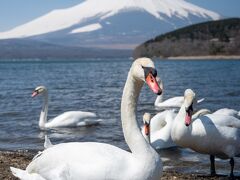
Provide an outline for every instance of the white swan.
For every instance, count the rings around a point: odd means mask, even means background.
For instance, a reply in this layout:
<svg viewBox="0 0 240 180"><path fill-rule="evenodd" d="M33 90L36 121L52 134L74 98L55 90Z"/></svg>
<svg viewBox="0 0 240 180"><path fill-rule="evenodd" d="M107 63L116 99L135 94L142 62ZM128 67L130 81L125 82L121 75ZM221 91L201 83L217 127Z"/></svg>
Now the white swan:
<svg viewBox="0 0 240 180"><path fill-rule="evenodd" d="M149 118L149 113L145 113L143 117L143 121L144 125L142 129L142 133L149 143L150 141L151 143L151 145L156 149L163 149L173 147L177 146L176 145L172 140L171 135L171 129L172 123L176 114L174 111L175 110L167 110L156 114L150 121Z"/></svg>
<svg viewBox="0 0 240 180"><path fill-rule="evenodd" d="M233 117L239 118L240 116L240 111L237 111L233 109L225 108L221 108L223 109L220 109L214 112L213 114L221 114L231 116L235 116Z"/></svg>
<svg viewBox="0 0 240 180"><path fill-rule="evenodd" d="M145 81L151 89L156 93L160 94L161 91L155 79L157 73L151 60L147 58L141 58L134 61L130 70L128 76L123 92L121 107L121 115L124 137L131 151L129 152L108 144L101 143L87 142L79 143L81 142L65 143L55 145L45 150L29 164L25 171L11 167L12 173L21 179L31 179L32 176L39 177L39 179L65 179L72 180L87 179L91 180L112 179L116 180L129 179L159 180L162 174L162 163L158 153L146 142L140 131L136 118L136 106L140 91Z"/></svg>
<svg viewBox="0 0 240 180"><path fill-rule="evenodd" d="M184 102L177 115L174 121L171 133L172 138L174 142L178 145L183 147L190 148L197 152L210 155L211 165L211 174L215 174L214 156L224 159L230 159L231 171L230 175L233 176L234 160L233 158L240 155L240 121L232 116L229 116L217 114L211 114L203 116L193 121L192 121L191 117L195 100L195 93L191 89L187 89L184 94Z"/></svg>
<svg viewBox="0 0 240 180"><path fill-rule="evenodd" d="M175 110L166 110L157 114L150 120L149 119L148 121L149 117L148 113L145 113L143 117L144 127L142 130L142 132L145 138L146 139L150 142L155 149L164 149L177 146L173 141L171 137L171 130L174 119L176 116ZM210 113L210 111L206 109L202 109L194 113L192 118L195 119L203 115Z"/></svg>
<svg viewBox="0 0 240 180"><path fill-rule="evenodd" d="M183 103L184 99L184 97L182 96L178 96L170 98L164 101L163 100L163 92L161 95L157 96L157 97L154 103L155 107L162 109L169 108L180 108ZM165 89L163 87L163 82L161 81L159 81L161 89ZM197 103L199 103L205 100L204 99L204 98L197 100Z"/></svg>
<svg viewBox="0 0 240 180"><path fill-rule="evenodd" d="M36 97L38 95L42 94L44 98L43 106L41 111L39 121L39 125L40 129L52 128L65 127L69 127L86 126L95 125L99 124L102 120L97 118L96 114L91 112L75 111L68 111L63 113L52 119L47 122L48 108L48 92L46 87L42 86L37 86L39 87L36 87L32 94L32 97Z"/></svg>

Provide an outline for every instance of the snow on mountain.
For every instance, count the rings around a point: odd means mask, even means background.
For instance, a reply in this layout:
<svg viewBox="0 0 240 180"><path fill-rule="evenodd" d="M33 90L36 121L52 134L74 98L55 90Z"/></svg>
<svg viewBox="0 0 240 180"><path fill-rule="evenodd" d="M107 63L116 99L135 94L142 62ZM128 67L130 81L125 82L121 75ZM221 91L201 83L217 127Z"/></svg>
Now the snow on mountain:
<svg viewBox="0 0 240 180"><path fill-rule="evenodd" d="M100 0L86 0L78 5L65 9L55 10L34 20L5 32L0 32L0 39L20 38L24 38L28 37L48 41L54 40L58 44L64 43L77 45L100 44L106 41L118 44L125 43L130 43L135 44L167 31L190 24L208 20L216 20L221 18L219 14L202 8L182 0ZM124 37L119 42L115 39L120 37Z"/></svg>
<svg viewBox="0 0 240 180"><path fill-rule="evenodd" d="M102 28L102 27L99 23L95 23L95 24L88 25L83 27L72 30L70 33L73 33L71 34L76 33L89 32L97 30Z"/></svg>

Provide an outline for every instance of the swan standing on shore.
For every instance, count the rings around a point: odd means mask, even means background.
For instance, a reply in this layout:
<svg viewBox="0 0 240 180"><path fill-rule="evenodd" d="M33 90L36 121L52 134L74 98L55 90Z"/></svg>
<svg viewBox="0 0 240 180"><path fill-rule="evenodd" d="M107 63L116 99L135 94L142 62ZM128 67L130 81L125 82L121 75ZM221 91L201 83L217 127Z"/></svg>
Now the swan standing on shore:
<svg viewBox="0 0 240 180"><path fill-rule="evenodd" d="M102 143L86 142L79 143L81 142L64 143L53 146L45 150L29 164L25 171L10 167L13 174L21 179L33 179L33 177L41 179L56 179L69 180L90 179L95 180L110 179L119 180L126 179L159 180L162 174L162 163L158 153L146 141L140 131L136 118L136 107L141 88L145 81L155 94L160 94L161 90L156 80L157 72L152 61L147 58L141 58L134 61L128 75L123 92L121 106L121 116L124 138L129 147L131 152L126 151L111 145Z"/></svg>
<svg viewBox="0 0 240 180"><path fill-rule="evenodd" d="M171 131L174 119L175 119L176 115L175 110L166 110L157 114L150 120L148 120L150 115L147 114L149 113L145 113L143 117L144 127L142 131L143 135L144 135L145 139L147 139L155 149L165 149L178 146L173 142L173 141L171 137ZM203 115L210 113L210 111L206 109L202 109L193 114L192 118L195 119Z"/></svg>
<svg viewBox="0 0 240 180"><path fill-rule="evenodd" d="M195 93L191 89L187 89L184 94L184 102L179 111L174 121L171 133L172 138L174 142L178 145L186 148L190 148L197 152L210 155L211 167L211 174L214 175L216 174L215 170L214 157L216 156L222 159L230 159L231 171L230 176L233 177L234 161L233 157L240 157L240 121L232 116L228 116L219 114L209 114L201 117L192 121L193 106L195 102Z"/></svg>
<svg viewBox="0 0 240 180"><path fill-rule="evenodd" d="M42 86L37 86L39 87L36 87L32 94L32 97L36 97L38 95L42 94L44 98L43 106L41 111L39 121L39 125L40 129L52 128L67 127L71 127L86 126L95 125L99 124L102 120L97 118L96 114L91 112L75 111L68 111L63 113L52 119L47 122L48 108L48 92L46 87Z"/></svg>

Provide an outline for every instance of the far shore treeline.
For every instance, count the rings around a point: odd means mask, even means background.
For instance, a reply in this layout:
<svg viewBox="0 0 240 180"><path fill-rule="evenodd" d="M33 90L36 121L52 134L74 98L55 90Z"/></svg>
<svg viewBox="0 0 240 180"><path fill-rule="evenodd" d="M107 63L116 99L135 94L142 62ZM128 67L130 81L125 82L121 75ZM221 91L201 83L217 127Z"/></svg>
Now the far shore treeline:
<svg viewBox="0 0 240 180"><path fill-rule="evenodd" d="M153 39L149 40L142 44L137 47L134 52L134 58L143 56L150 57L160 57L164 58L173 57L181 57L213 56L240 56L240 18L231 18L222 20L205 22L189 26L158 36Z"/></svg>

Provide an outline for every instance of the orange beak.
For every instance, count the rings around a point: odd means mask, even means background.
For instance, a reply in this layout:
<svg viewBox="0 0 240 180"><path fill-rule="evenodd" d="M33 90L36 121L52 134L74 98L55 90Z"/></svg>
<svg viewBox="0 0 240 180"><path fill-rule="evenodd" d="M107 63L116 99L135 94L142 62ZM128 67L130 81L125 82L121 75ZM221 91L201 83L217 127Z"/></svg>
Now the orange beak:
<svg viewBox="0 0 240 180"><path fill-rule="evenodd" d="M32 97L34 97L38 95L39 94L35 91L34 91L31 96Z"/></svg>
<svg viewBox="0 0 240 180"><path fill-rule="evenodd" d="M147 135L148 136L150 132L150 129L149 124L145 123L144 126L144 131L145 135Z"/></svg>
<svg viewBox="0 0 240 180"><path fill-rule="evenodd" d="M186 113L185 120L185 125L188 126L191 124L192 117L191 113Z"/></svg>
<svg viewBox="0 0 240 180"><path fill-rule="evenodd" d="M156 77L153 76L152 73L149 73L146 78L146 82L150 88L155 94L160 95L162 94L162 90L159 86L158 81L157 83Z"/></svg>

